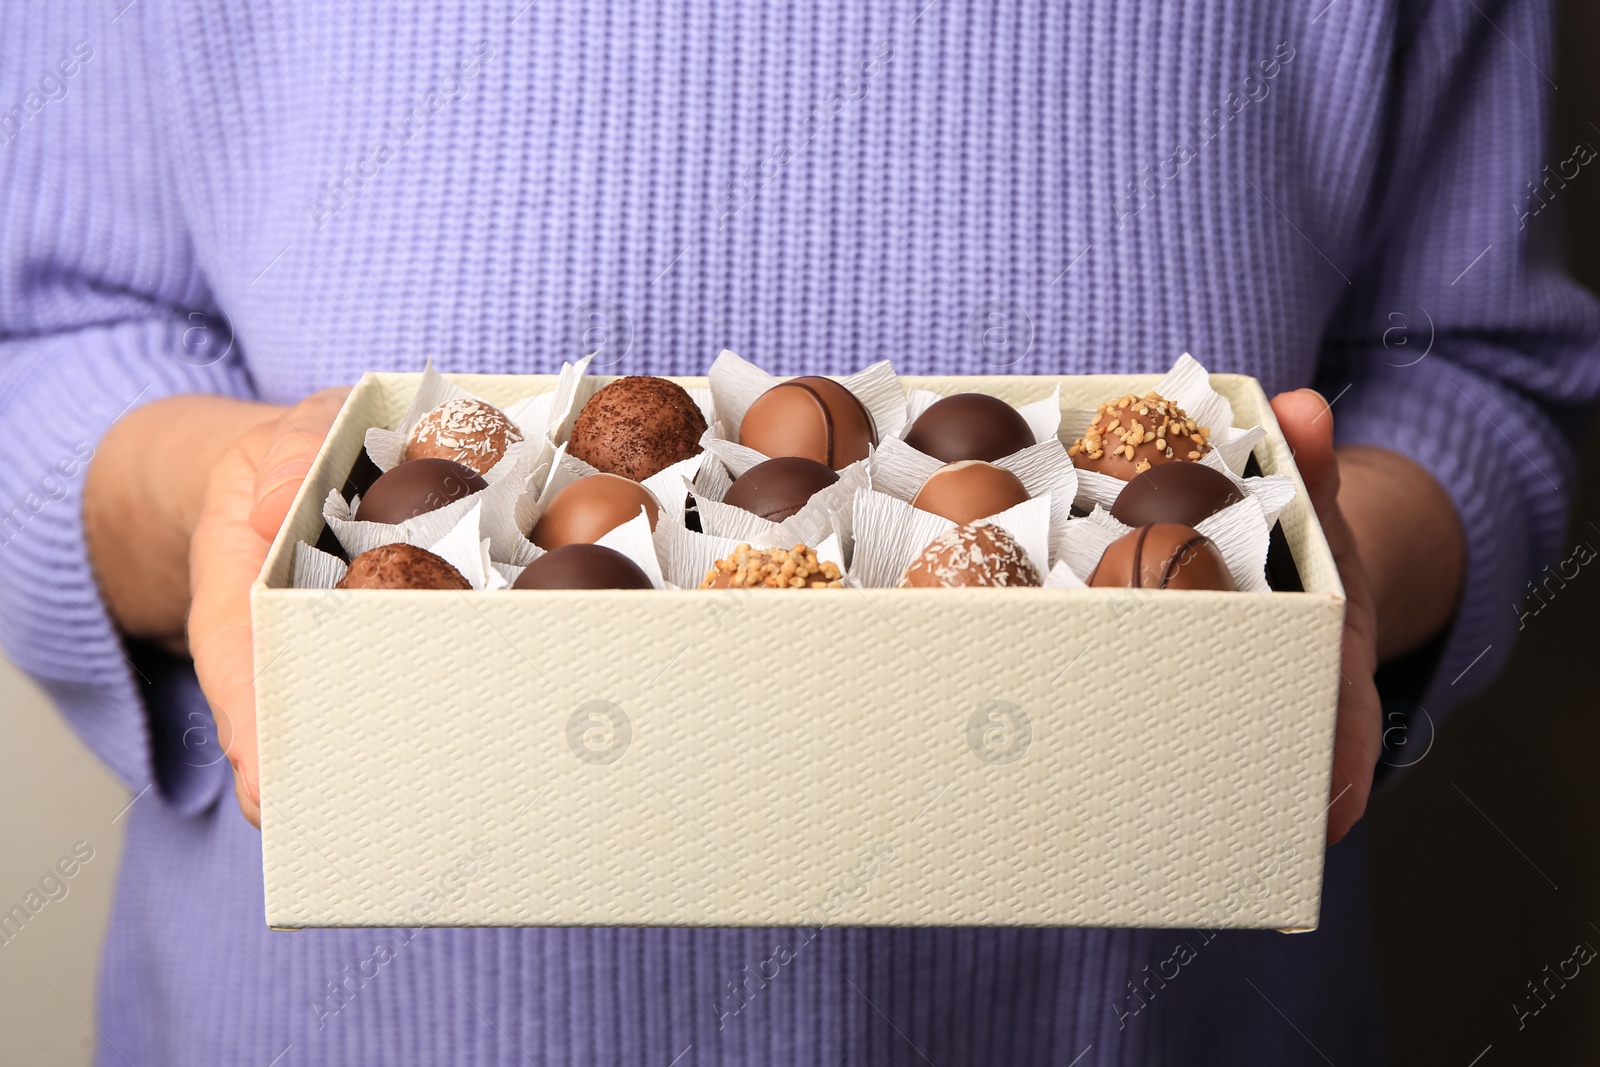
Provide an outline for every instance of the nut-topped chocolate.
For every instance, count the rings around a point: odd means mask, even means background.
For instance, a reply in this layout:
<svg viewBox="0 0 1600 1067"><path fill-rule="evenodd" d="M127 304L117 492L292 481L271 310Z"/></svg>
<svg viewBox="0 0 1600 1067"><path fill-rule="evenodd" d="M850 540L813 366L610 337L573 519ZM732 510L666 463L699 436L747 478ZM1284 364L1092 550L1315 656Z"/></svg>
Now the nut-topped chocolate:
<svg viewBox="0 0 1600 1067"><path fill-rule="evenodd" d="M708 427L703 413L691 396L675 382L652 376L622 377L597 391L580 410L568 442L568 452L601 471L640 481L702 451L699 441Z"/></svg>
<svg viewBox="0 0 1600 1067"><path fill-rule="evenodd" d="M872 417L860 400L842 384L825 377L805 376L783 381L758 397L747 410L740 424L740 443L769 457L804 457L838 470L866 457L879 438Z"/></svg>
<svg viewBox="0 0 1600 1067"><path fill-rule="evenodd" d="M378 477L360 498L354 518L359 521L396 524L443 507L457 500L487 488L487 483L473 469L447 459L423 458L402 462Z"/></svg>
<svg viewBox="0 0 1600 1067"><path fill-rule="evenodd" d="M766 460L753 466L733 481L722 501L773 522L781 522L793 516L817 493L839 481L838 473L826 465L810 459L790 456Z"/></svg>
<svg viewBox="0 0 1600 1067"><path fill-rule="evenodd" d="M931 542L905 569L898 583L900 588L944 588L977 587L1009 588L1041 586L1042 582L1039 572L1020 545L1007 530L990 522L953 527Z"/></svg>
<svg viewBox="0 0 1600 1067"><path fill-rule="evenodd" d="M1225 474L1200 462L1163 463L1136 475L1122 488L1110 510L1112 516L1127 525L1135 527L1154 523L1177 523L1193 526L1243 499L1245 493Z"/></svg>
<svg viewBox="0 0 1600 1067"><path fill-rule="evenodd" d="M743 543L728 557L718 561L708 572L700 585L701 589L748 588L798 589L842 587L842 574L837 565L830 561L820 561L813 548L799 543L790 549L757 550Z"/></svg>
<svg viewBox="0 0 1600 1067"><path fill-rule="evenodd" d="M1139 527L1110 544L1086 582L1091 587L1121 587L1143 589L1175 589L1233 591L1236 587L1223 556L1212 541L1192 528L1181 524L1159 523Z"/></svg>
<svg viewBox="0 0 1600 1067"><path fill-rule="evenodd" d="M406 445L404 459L438 458L454 461L470 468L480 475L486 474L503 456L510 445L524 440L521 431L502 411L484 402L469 398L457 398L448 401L424 415L413 428Z"/></svg>
<svg viewBox="0 0 1600 1067"><path fill-rule="evenodd" d="M1069 446L1068 453L1075 466L1121 479L1126 481L1154 466L1171 462L1199 460L1210 449L1208 429L1197 425L1178 405L1152 391L1142 396L1126 395L1099 405L1094 418L1082 437Z"/></svg>
<svg viewBox="0 0 1600 1067"><path fill-rule="evenodd" d="M945 463L967 460L995 461L1036 444L1031 427L1016 409L999 398L979 393L963 393L946 397L929 406L909 427L905 439L910 446Z"/></svg>
<svg viewBox="0 0 1600 1067"><path fill-rule="evenodd" d="M533 543L549 551L571 544L593 543L615 528L637 517L643 508L653 532L659 519L659 505L648 489L636 482L618 475L598 473L571 482L556 493L545 507L529 536Z"/></svg>
<svg viewBox="0 0 1600 1067"><path fill-rule="evenodd" d="M996 515L1029 499L1029 494L1020 479L1010 470L976 459L947 464L928 478L912 501L914 507L939 515L959 525Z"/></svg>
<svg viewBox="0 0 1600 1067"><path fill-rule="evenodd" d="M346 573L334 588L344 590L380 589L385 590L420 589L465 590L471 589L470 583L458 570L442 558L424 549L404 543L393 543L371 549L358 555L351 561Z"/></svg>

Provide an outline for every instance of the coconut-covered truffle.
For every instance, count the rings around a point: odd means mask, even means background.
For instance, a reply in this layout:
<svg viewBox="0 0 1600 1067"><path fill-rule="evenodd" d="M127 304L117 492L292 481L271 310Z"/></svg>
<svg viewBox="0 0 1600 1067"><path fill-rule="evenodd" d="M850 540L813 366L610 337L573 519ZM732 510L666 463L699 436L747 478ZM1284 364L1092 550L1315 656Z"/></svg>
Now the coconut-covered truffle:
<svg viewBox="0 0 1600 1067"><path fill-rule="evenodd" d="M699 441L707 428L706 418L691 396L677 384L659 377L633 376L618 379L595 393L579 412L568 443L568 452L599 470L639 481L702 451Z"/></svg>
<svg viewBox="0 0 1600 1067"><path fill-rule="evenodd" d="M842 588L842 575L837 565L828 561L820 561L811 547L799 543L791 549L756 550L744 543L729 557L718 561L699 585L703 589L747 588L803 589L808 588Z"/></svg>
<svg viewBox="0 0 1600 1067"><path fill-rule="evenodd" d="M336 585L336 589L382 589L386 590L413 589L467 590L471 588L466 578L444 559L426 550L409 544L395 543L374 548L360 554L352 560L345 575Z"/></svg>
<svg viewBox="0 0 1600 1067"><path fill-rule="evenodd" d="M438 458L460 463L481 475L486 474L503 457L508 446L524 439L521 431L503 412L489 404L471 398L459 398L448 401L424 415L413 428L406 445L404 459Z"/></svg>
<svg viewBox="0 0 1600 1067"><path fill-rule="evenodd" d="M901 588L997 587L1001 588L1036 587L1042 584L1040 574L1023 549L1007 530L990 523L978 523L953 527L931 542L905 570L898 584Z"/></svg>
<svg viewBox="0 0 1600 1067"><path fill-rule="evenodd" d="M1189 526L1173 523L1158 523L1139 527L1109 545L1086 583L1091 587L1121 587L1145 589L1173 589L1233 591L1236 587L1223 556L1211 540Z"/></svg>
<svg viewBox="0 0 1600 1067"><path fill-rule="evenodd" d="M1069 446L1068 453L1076 467L1128 480L1156 465L1177 461L1196 461L1210 450L1208 429L1197 425L1178 405L1152 391L1142 396L1126 395L1100 405L1093 420L1083 436Z"/></svg>

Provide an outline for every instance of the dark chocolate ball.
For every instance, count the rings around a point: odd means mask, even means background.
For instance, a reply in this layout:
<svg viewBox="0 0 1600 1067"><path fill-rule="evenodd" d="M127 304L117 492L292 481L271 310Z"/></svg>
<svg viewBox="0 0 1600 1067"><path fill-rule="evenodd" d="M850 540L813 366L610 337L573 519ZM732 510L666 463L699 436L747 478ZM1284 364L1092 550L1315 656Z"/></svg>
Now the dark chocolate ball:
<svg viewBox="0 0 1600 1067"><path fill-rule="evenodd" d="M456 500L487 488L487 483L474 471L460 463L438 458L421 458L400 463L379 477L361 497L355 516L355 520L391 524L398 524L408 519L443 507Z"/></svg>
<svg viewBox="0 0 1600 1067"><path fill-rule="evenodd" d="M568 442L568 452L599 470L639 481L701 452L700 439L707 428L706 418L691 396L675 382L652 376L631 376L618 379L596 392L580 410Z"/></svg>
<svg viewBox="0 0 1600 1067"><path fill-rule="evenodd" d="M996 515L1029 499L1029 494L1018 477L1008 470L983 461L969 460L949 464L941 468L928 478L912 501L914 507L944 517L959 525Z"/></svg>
<svg viewBox="0 0 1600 1067"><path fill-rule="evenodd" d="M360 554L351 561L345 576L335 585L336 589L383 589L387 590L416 589L466 590L471 588L467 579L444 559L424 549L404 543L396 543L377 547Z"/></svg>
<svg viewBox="0 0 1600 1067"><path fill-rule="evenodd" d="M1027 421L1009 404L988 394L962 393L943 398L926 409L912 424L905 438L907 445L946 463L968 460L994 461L1032 446L1036 441Z"/></svg>
<svg viewBox="0 0 1600 1067"><path fill-rule="evenodd" d="M774 522L781 522L793 516L818 492L836 483L839 477L836 471L822 463L807 458L790 456L771 459L754 465L732 483L724 498L724 502Z"/></svg>
<svg viewBox="0 0 1600 1067"><path fill-rule="evenodd" d="M787 380L764 392L747 410L740 424L740 442L768 457L804 457L837 470L866 457L879 440L872 417L857 397L841 384L825 377L807 376Z"/></svg>
<svg viewBox="0 0 1600 1067"><path fill-rule="evenodd" d="M1178 523L1194 527L1208 517L1243 499L1245 494L1228 476L1215 469L1196 462L1174 462L1154 466L1133 478L1122 488L1110 510L1113 517L1130 526L1140 526L1157 523Z"/></svg>
<svg viewBox="0 0 1600 1067"><path fill-rule="evenodd" d="M1145 589L1173 589L1233 591L1236 587L1223 557L1212 541L1188 525L1163 523L1141 526L1109 545L1087 583L1090 587L1121 587Z"/></svg>
<svg viewBox="0 0 1600 1067"><path fill-rule="evenodd" d="M653 589L649 576L636 564L621 552L593 544L571 544L546 553L525 568L513 584L512 588L522 590L584 589Z"/></svg>
<svg viewBox="0 0 1600 1067"><path fill-rule="evenodd" d="M613 529L635 518L643 507L647 513L651 529L655 529L659 516L659 506L650 491L638 483L617 475L602 473L581 478L569 484L554 495L531 532L530 539L541 548L552 550L571 544L594 542Z"/></svg>

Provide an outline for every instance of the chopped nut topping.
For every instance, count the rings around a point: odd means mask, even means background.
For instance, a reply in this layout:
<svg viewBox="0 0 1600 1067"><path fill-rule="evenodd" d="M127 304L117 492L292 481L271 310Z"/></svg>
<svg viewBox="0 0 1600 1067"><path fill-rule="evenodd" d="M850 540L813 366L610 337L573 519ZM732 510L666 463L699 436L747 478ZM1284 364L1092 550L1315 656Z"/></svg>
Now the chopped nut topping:
<svg viewBox="0 0 1600 1067"><path fill-rule="evenodd" d="M1153 442L1155 454L1170 459L1184 454L1191 460L1201 458L1210 448L1208 430L1198 426L1177 404L1152 391L1140 397L1129 394L1098 405L1095 418L1082 436L1068 447L1069 456L1099 460L1107 454L1104 438L1111 437L1110 456L1135 461L1137 448ZM1135 464L1140 471L1148 468L1149 458L1141 458Z"/></svg>
<svg viewBox="0 0 1600 1067"><path fill-rule="evenodd" d="M749 544L742 544L727 558L718 561L707 573L699 588L842 588L842 575L837 565L828 561L819 561L814 549L799 543L791 549L754 550Z"/></svg>

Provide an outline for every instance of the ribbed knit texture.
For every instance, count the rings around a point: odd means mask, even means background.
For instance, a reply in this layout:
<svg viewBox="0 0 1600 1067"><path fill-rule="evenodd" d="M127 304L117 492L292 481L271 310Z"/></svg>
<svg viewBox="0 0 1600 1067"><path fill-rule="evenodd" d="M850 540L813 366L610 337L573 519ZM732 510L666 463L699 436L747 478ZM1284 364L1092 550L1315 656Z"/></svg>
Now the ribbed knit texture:
<svg viewBox="0 0 1600 1067"><path fill-rule="evenodd" d="M1440 477L1464 518L1471 560L1466 593L1425 705L1434 713L1487 681L1510 649L1526 581L1560 553L1572 464L1549 413L1600 388L1595 304L1563 276L1551 250L1569 146L1546 147L1540 131L1552 64L1544 3L1255 0L758 4L727 0L353 4L299 0L28 2L0 14L0 492L0 635L10 655L49 689L76 730L134 791L127 848L101 985L101 1064L912 1064L1375 1063L1382 1055L1367 929L1362 836L1331 852L1322 931L1314 935L1117 931L734 930L311 931L275 935L263 929L259 841L190 728L207 717L190 669L123 648L94 589L79 523L83 460L119 413L167 394L199 390L288 402L371 369L545 371L602 343L611 372L699 373L724 345L780 373L850 370L883 356L913 374L1158 371L1187 349L1214 370L1256 374L1270 391L1316 382L1331 400L1340 438L1401 449ZM1141 1010L1129 991L1171 964L1178 943L1194 954ZM781 942L795 957L768 980L756 976Z"/></svg>

